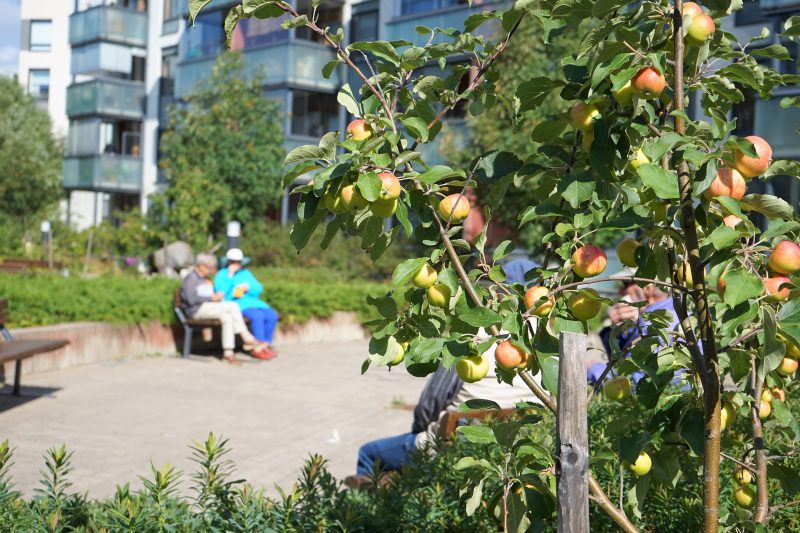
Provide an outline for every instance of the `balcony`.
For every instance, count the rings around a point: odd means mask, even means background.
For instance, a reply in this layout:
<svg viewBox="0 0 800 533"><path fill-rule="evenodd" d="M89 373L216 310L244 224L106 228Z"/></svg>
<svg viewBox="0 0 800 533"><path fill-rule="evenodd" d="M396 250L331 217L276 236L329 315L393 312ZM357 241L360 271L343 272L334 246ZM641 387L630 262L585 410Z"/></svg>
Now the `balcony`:
<svg viewBox="0 0 800 533"><path fill-rule="evenodd" d="M504 8L502 0L494 3L484 2L471 8L466 5L460 5L426 13L403 15L390 20L387 25L387 36L385 40L391 41L396 40L407 40L418 46L424 46L428 39L429 35L419 35L416 31L416 26L425 26L429 28L454 28L463 30L466 18L472 14L479 13L489 10ZM477 31L480 35L492 36L497 26L497 22L490 22L479 27ZM438 36L433 43L449 42L449 38Z"/></svg>
<svg viewBox="0 0 800 533"><path fill-rule="evenodd" d="M69 41L72 46L100 40L109 41L137 46L145 46L147 41L147 13L111 6L99 6L72 14L70 20Z"/></svg>
<svg viewBox="0 0 800 533"><path fill-rule="evenodd" d="M320 44L299 40L293 40L285 42L245 51L245 60L250 74L260 74L265 86L294 85L313 90L332 93L339 89L341 82L338 70L328 80L322 76L321 70L324 65L335 58L333 51ZM175 92L178 98L184 97L193 90L198 81L207 79L215 62L215 58L198 61L185 62L178 65Z"/></svg>
<svg viewBox="0 0 800 533"><path fill-rule="evenodd" d="M69 117L96 115L135 119L140 119L144 117L145 87L141 83L112 80L91 80L93 81L70 85L67 90L67 113Z"/></svg>
<svg viewBox="0 0 800 533"><path fill-rule="evenodd" d="M771 145L773 149L773 158L778 159L800 159L800 145L797 141L797 127L800 122L800 108L792 107L785 109L780 107L780 97L767 100L756 100L755 114L754 133L766 139Z"/></svg>
<svg viewBox="0 0 800 533"><path fill-rule="evenodd" d="M85 190L105 192L118 192L137 193L141 191L142 183L142 159L138 157L125 156L110 154L81 157L64 158L62 182L63 188L70 190Z"/></svg>
<svg viewBox="0 0 800 533"><path fill-rule="evenodd" d="M761 0L759 3L760 7L763 12L776 12L800 8L800 0Z"/></svg>

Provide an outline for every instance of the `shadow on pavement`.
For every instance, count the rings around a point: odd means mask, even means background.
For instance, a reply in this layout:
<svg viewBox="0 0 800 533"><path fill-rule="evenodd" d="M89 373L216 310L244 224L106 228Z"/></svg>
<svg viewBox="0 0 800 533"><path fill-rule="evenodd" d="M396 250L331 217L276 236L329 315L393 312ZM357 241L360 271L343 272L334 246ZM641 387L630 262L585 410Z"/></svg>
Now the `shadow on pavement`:
<svg viewBox="0 0 800 533"><path fill-rule="evenodd" d="M22 386L20 395L16 396L12 394L13 386L9 384L5 384L0 387L0 413L1 413L37 399L48 396L62 389L48 387Z"/></svg>

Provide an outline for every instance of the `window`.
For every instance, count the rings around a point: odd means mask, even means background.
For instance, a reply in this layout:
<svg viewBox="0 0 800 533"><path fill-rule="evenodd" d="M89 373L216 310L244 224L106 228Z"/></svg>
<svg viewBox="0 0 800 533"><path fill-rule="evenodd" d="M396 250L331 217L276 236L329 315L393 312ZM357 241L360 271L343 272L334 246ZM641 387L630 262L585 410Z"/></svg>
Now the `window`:
<svg viewBox="0 0 800 533"><path fill-rule="evenodd" d="M30 38L29 49L32 51L50 51L52 39L52 24L50 20L35 20L30 22Z"/></svg>
<svg viewBox="0 0 800 533"><path fill-rule="evenodd" d="M260 19L256 18L241 20L237 25L232 36L230 49L234 50L245 50L276 42L288 40L289 31L280 27L284 19L280 18Z"/></svg>
<svg viewBox="0 0 800 533"><path fill-rule="evenodd" d="M335 95L296 90L292 94L291 134L296 135L314 137L320 137L327 131L331 131L337 128L338 122L338 105Z"/></svg>
<svg viewBox="0 0 800 533"><path fill-rule="evenodd" d="M183 33L183 37L181 43L181 59L194 59L214 57L224 49L225 35L223 24L224 13L221 11L213 11L201 15L196 19L194 28L189 28Z"/></svg>
<svg viewBox="0 0 800 533"><path fill-rule="evenodd" d="M164 4L164 11L163 20L167 21L173 19L180 17L180 0L163 0Z"/></svg>
<svg viewBox="0 0 800 533"><path fill-rule="evenodd" d="M767 16L763 15L761 9L760 2L754 1L747 1L743 3L742 9L735 12L735 25L738 26L760 23L765 23L770 20Z"/></svg>
<svg viewBox="0 0 800 533"><path fill-rule="evenodd" d="M163 96L174 96L175 78L177 59L177 51L175 47L171 47L163 50L162 55L162 62L160 86L160 94Z"/></svg>
<svg viewBox="0 0 800 533"><path fill-rule="evenodd" d="M47 69L33 69L29 71L28 90L29 94L38 100L47 100L49 95L49 91L50 71Z"/></svg>
<svg viewBox="0 0 800 533"><path fill-rule="evenodd" d="M335 34L342 26L342 11L340 7L333 7L325 8L322 5L317 11L318 20L317 24L323 28L328 27L330 32ZM309 41L322 42L322 37L305 26L300 26L295 31L296 38Z"/></svg>
<svg viewBox="0 0 800 533"><path fill-rule="evenodd" d="M458 5L468 5L468 0L401 0L401 15L407 15L425 13L447 8ZM480 4L485 2L475 1L472 5Z"/></svg>
<svg viewBox="0 0 800 533"><path fill-rule="evenodd" d="M78 0L76 12L84 11L101 5L117 7L142 12L147 12L147 0Z"/></svg>
<svg viewBox="0 0 800 533"><path fill-rule="evenodd" d="M379 11L375 10L362 13L354 14L351 19L351 32L350 37L352 42L376 41L378 38Z"/></svg>

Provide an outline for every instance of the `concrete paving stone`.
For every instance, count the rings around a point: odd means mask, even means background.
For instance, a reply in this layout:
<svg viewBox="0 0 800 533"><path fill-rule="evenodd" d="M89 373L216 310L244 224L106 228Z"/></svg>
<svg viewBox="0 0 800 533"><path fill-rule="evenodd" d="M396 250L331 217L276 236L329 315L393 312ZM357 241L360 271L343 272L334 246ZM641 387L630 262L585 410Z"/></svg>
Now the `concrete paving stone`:
<svg viewBox="0 0 800 533"><path fill-rule="evenodd" d="M151 460L158 468L168 462L184 472L183 489L187 490L194 465L189 459L191 442L204 440L210 430L229 439L238 476L275 495L274 483L290 488L308 454L319 453L329 459L330 472L341 478L354 472L358 446L368 440L409 431L413 413L392 405L395 400L414 405L425 382L402 371L372 368L362 377L359 369L368 352L365 341L333 345L283 346L279 358L268 362L254 362L244 357L241 367L205 358L148 358L106 362L23 377L23 399L12 398L8 385L0 391L0 439L8 439L16 449L12 474L18 489L30 496L40 477L46 449L64 443L73 453L72 490L97 498L112 496L116 485L130 482L132 489L141 487L140 475L149 475Z"/></svg>

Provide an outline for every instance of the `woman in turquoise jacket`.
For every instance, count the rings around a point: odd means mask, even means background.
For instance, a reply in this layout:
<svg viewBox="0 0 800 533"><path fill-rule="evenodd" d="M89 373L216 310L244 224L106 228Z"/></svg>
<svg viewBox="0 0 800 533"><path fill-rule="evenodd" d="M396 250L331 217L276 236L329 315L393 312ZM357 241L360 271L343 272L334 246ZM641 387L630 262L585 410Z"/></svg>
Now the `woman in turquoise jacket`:
<svg viewBox="0 0 800 533"><path fill-rule="evenodd" d="M259 297L263 291L263 287L249 270L244 269L242 263L244 258L242 250L233 247L226 253L227 261L226 267L219 271L214 279L214 287L216 291L224 293L224 300L236 302L240 308L244 316L250 320L250 329L258 341L266 343L270 346L269 352L274 355L271 349L274 331L277 325L279 317L278 313L262 300Z"/></svg>

